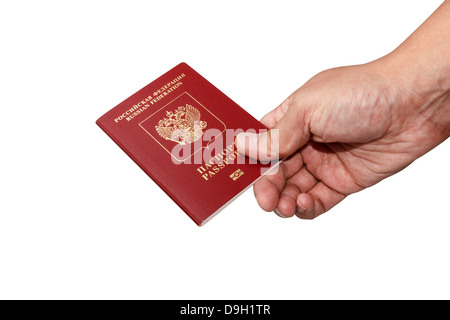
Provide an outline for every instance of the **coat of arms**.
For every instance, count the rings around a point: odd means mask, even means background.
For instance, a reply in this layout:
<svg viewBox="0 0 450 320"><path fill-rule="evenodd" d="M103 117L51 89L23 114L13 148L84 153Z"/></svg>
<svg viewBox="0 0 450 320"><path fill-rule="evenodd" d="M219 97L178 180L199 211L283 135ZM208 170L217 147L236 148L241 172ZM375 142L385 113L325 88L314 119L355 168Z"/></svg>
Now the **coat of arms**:
<svg viewBox="0 0 450 320"><path fill-rule="evenodd" d="M203 129L205 129L208 123L200 120L201 114L199 110L188 104L185 106L181 106L176 109L175 112L171 111L166 111L166 118L159 121L157 126L155 127L160 136L167 140L175 142L181 145L189 144L200 139L203 135Z"/></svg>

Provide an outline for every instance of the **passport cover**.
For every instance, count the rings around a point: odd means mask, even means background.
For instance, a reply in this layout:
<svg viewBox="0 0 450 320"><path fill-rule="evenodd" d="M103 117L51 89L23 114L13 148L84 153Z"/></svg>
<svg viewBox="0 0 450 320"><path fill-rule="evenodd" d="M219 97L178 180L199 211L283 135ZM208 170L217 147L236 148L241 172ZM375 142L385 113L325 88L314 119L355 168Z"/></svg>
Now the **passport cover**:
<svg viewBox="0 0 450 320"><path fill-rule="evenodd" d="M203 225L224 208L228 204L249 187L261 176L261 168L268 168L272 165L248 160L237 152L231 132L237 132L266 129L263 125L185 63L181 63L122 102L97 120L97 124L168 195L197 225Z"/></svg>

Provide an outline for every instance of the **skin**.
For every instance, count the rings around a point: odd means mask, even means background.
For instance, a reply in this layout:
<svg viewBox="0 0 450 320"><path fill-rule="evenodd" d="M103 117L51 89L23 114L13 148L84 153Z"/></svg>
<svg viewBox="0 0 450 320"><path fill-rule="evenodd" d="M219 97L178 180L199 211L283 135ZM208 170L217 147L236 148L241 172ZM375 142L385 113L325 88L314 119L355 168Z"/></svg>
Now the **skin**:
<svg viewBox="0 0 450 320"><path fill-rule="evenodd" d="M369 187L398 172L445 140L450 136L450 0L446 0L430 18L393 52L375 61L362 65L343 67L324 71L315 76L293 93L279 106L265 116L261 122L270 129L269 133L256 136L247 133L239 135L236 140L237 149L245 155L260 154L259 159L284 159L277 173L263 177L254 186L255 198L264 211L275 211L279 216L312 219L329 210L349 195ZM253 138L254 144L244 143Z"/></svg>

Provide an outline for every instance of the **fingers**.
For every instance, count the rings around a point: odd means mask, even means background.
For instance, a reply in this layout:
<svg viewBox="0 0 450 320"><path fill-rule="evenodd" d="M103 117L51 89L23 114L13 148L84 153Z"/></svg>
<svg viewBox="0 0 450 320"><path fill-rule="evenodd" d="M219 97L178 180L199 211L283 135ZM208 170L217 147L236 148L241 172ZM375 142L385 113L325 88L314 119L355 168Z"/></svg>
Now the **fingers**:
<svg viewBox="0 0 450 320"><path fill-rule="evenodd" d="M291 184L287 184L281 193L279 201L277 207L274 211L277 215L284 218L288 218L294 216L297 209L296 200L300 191L295 185Z"/></svg>
<svg viewBox="0 0 450 320"><path fill-rule="evenodd" d="M299 94L288 98L280 105L261 119L261 123L267 127L270 131L261 134L243 133L236 136L236 147L241 154L264 161L271 160L284 159L277 173L273 175L263 177L253 186L256 199L261 208L266 211L274 211L281 217L291 217L295 215L303 219L312 219L327 211L344 199L345 195L329 187L324 183L316 178L304 165L303 157L299 151L311 138L308 110L303 98ZM315 170L314 173L320 173L326 176L331 174L321 170ZM309 151L310 158L316 153ZM309 166L311 166L310 159L308 159Z"/></svg>
<svg viewBox="0 0 450 320"><path fill-rule="evenodd" d="M270 161L284 158L292 154L304 145L309 139L310 135L309 126L306 122L306 118L305 109L300 104L296 103L293 98L289 98L278 107L264 117L261 122L270 129L269 131L258 135L251 133L241 133L236 138L236 145L239 152L249 157L258 159L264 161Z"/></svg>
<svg viewBox="0 0 450 320"><path fill-rule="evenodd" d="M267 212L274 211L277 207L280 197L280 193L285 186L286 182L282 166L281 164L277 173L273 175L268 175L263 177L255 183L254 187L254 191L255 197L260 207Z"/></svg>
<svg viewBox="0 0 450 320"><path fill-rule="evenodd" d="M317 180L312 173L308 171L301 160L301 156L299 153L284 162L282 169L274 176L269 176L265 177L256 183L254 189L256 198L260 206L266 211L273 211L281 217L288 218L295 215L300 218L305 219L313 219L329 210L344 199L345 195L329 187L322 182ZM302 167L298 167L301 163Z"/></svg>
<svg viewBox="0 0 450 320"><path fill-rule="evenodd" d="M288 179L284 188L280 193L280 198L276 210L274 210L276 214L282 217L292 217L296 213L298 208L297 199L300 194L303 193L309 192L318 182L314 176L303 166L294 174Z"/></svg>
<svg viewBox="0 0 450 320"><path fill-rule="evenodd" d="M276 173L272 175L268 175L263 177L255 183L254 190L255 198L262 209L268 212L273 211L277 208L280 202L283 203L283 197L287 192L282 193L286 186L286 182L298 172L303 165L303 159L299 151L292 156L283 161L280 165ZM293 200L295 206L296 193Z"/></svg>
<svg viewBox="0 0 450 320"><path fill-rule="evenodd" d="M305 193L300 193L297 198L297 210L295 215L302 219L313 219L317 217L325 212L329 210L344 199L345 195L342 194L333 189L330 188L322 182L318 182L309 192Z"/></svg>

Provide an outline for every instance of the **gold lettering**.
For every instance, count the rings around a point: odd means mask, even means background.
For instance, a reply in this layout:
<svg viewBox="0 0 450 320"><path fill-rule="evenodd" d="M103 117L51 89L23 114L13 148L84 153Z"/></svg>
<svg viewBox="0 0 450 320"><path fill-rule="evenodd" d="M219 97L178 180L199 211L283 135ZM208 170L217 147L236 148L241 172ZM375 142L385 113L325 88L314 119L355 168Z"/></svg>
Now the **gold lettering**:
<svg viewBox="0 0 450 320"><path fill-rule="evenodd" d="M204 163L204 165L199 167L196 169L202 176L205 181L209 181L209 179L226 167L226 165L233 163L238 156L238 151L234 149L234 141L224 149L223 148L222 152L217 154Z"/></svg>
<svg viewBox="0 0 450 320"><path fill-rule="evenodd" d="M128 122L129 121L136 117L152 105L153 105L168 95L183 84L181 81L186 75L182 73L171 81L159 89L153 92L152 94L140 101L135 104L130 108L114 119L114 122L117 123L125 118Z"/></svg>
<svg viewBox="0 0 450 320"><path fill-rule="evenodd" d="M197 167L197 171L200 173L202 173L206 171L202 166L198 168Z"/></svg>

